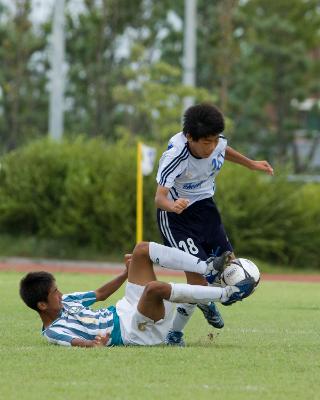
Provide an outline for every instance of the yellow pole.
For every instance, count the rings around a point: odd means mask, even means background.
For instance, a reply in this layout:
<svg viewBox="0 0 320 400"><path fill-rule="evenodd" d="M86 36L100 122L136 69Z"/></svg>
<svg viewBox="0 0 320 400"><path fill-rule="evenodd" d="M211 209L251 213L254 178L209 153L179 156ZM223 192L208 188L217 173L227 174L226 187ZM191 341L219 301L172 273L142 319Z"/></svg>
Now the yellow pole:
<svg viewBox="0 0 320 400"><path fill-rule="evenodd" d="M136 200L137 201L136 208L136 241L137 243L141 241L142 241L143 233L143 187L142 164L142 143L138 141L137 148L137 175Z"/></svg>

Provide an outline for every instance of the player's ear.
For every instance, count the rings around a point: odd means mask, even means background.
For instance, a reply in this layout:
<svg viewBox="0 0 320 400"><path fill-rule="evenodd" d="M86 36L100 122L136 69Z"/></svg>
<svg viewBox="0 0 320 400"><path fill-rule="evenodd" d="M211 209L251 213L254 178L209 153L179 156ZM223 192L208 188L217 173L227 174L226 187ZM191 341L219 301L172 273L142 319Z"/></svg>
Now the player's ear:
<svg viewBox="0 0 320 400"><path fill-rule="evenodd" d="M42 302L38 302L37 305L37 307L39 311L44 311L46 310L48 306L46 302L40 301Z"/></svg>
<svg viewBox="0 0 320 400"><path fill-rule="evenodd" d="M187 132L186 137L188 141L189 142L193 141L193 140L191 136L189 132L188 134Z"/></svg>

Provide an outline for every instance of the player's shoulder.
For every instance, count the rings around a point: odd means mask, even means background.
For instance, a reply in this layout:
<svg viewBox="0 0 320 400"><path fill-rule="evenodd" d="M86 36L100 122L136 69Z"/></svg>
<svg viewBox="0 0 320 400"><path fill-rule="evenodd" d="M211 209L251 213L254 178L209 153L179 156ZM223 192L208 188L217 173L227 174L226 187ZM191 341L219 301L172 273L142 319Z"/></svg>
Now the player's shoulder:
<svg viewBox="0 0 320 400"><path fill-rule="evenodd" d="M221 151L225 151L226 148L228 144L228 140L227 137L222 134L220 134L219 137L218 149Z"/></svg>
<svg viewBox="0 0 320 400"><path fill-rule="evenodd" d="M168 143L167 151L170 151L171 153L175 153L179 152L183 150L187 147L187 140L183 132L180 132L171 137Z"/></svg>
<svg viewBox="0 0 320 400"><path fill-rule="evenodd" d="M83 292L72 292L74 293L70 293L64 294L62 296L62 300L67 302L72 300L72 301L80 299L78 298L83 295Z"/></svg>
<svg viewBox="0 0 320 400"><path fill-rule="evenodd" d="M96 296L94 291L89 291L85 292L76 292L65 294L62 297L62 301L66 303L80 302L87 301L94 301L96 300Z"/></svg>
<svg viewBox="0 0 320 400"><path fill-rule="evenodd" d="M219 134L219 140L224 141L222 142L227 142L228 140L226 136L222 134Z"/></svg>

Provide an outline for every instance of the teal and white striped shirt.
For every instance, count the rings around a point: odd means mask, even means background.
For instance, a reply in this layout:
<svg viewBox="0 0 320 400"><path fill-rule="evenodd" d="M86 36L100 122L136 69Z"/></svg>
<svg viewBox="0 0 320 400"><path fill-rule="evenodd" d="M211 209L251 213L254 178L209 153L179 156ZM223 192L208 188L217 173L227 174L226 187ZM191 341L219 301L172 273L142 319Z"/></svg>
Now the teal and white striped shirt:
<svg viewBox="0 0 320 400"><path fill-rule="evenodd" d="M71 340L77 338L79 339L92 340L98 335L105 336L107 332L111 334L107 346L122 345L122 341L121 336L119 320L115 307L112 306L107 308L97 310L93 310L87 307L96 302L96 296L94 291L88 292L79 292L63 295L62 300L63 307L59 316L53 323L46 328L42 330L42 335L47 338L49 342L60 345L71 346Z"/></svg>

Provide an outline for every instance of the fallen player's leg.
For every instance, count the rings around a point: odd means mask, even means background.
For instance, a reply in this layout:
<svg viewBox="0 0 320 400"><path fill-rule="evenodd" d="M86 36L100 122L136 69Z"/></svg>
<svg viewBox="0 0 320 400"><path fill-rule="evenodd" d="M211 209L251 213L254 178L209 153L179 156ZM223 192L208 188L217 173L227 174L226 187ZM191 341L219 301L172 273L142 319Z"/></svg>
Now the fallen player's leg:
<svg viewBox="0 0 320 400"><path fill-rule="evenodd" d="M125 297L117 303L117 312L120 318L121 332L124 343L136 345L153 345L163 343L167 333L172 324L174 307L172 303L196 303L205 304L211 301L218 301L227 305L246 297L252 292L254 285L250 279L242 282L237 286L217 287L183 284L171 284L149 279L154 276L152 263L149 256L149 251L154 260L161 264L167 264L176 269L186 268L195 272L199 269L204 271L211 267L197 258L181 251L152 243L142 242L135 247L129 269L128 280Z"/></svg>

